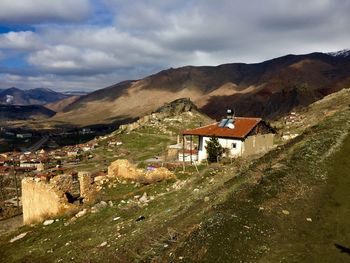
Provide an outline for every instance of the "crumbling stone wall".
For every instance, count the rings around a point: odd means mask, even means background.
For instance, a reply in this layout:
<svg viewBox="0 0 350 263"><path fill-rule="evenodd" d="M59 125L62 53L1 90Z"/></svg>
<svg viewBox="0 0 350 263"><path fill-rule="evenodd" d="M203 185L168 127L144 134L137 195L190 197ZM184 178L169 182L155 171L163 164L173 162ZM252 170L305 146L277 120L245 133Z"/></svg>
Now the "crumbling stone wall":
<svg viewBox="0 0 350 263"><path fill-rule="evenodd" d="M22 192L23 218L24 224L27 224L39 222L47 218L56 216L62 214L67 211L75 208L78 206L68 200L74 190L73 185L73 178L69 175L58 175L49 180L49 181L36 178L27 177L22 180ZM96 192L96 186L90 173L86 172L79 172L78 176L80 192L80 198L82 198L85 203L91 203L95 200Z"/></svg>
<svg viewBox="0 0 350 263"><path fill-rule="evenodd" d="M69 203L65 193L70 192L72 188L72 180L71 176L65 175L58 175L49 181L41 180L37 178L29 178L27 177L22 180L22 196L23 214L23 218L24 224L28 224L42 221L44 219L49 217L58 215L74 207L74 205Z"/></svg>
<svg viewBox="0 0 350 263"><path fill-rule="evenodd" d="M142 183L151 183L168 179L175 178L177 177L167 169L163 167L159 168L155 168L154 170L149 171L145 171L138 169L127 160L122 159L112 162L108 169L108 177L115 177L124 180L123 179L136 181Z"/></svg>
<svg viewBox="0 0 350 263"><path fill-rule="evenodd" d="M82 197L85 204L86 203L91 203L95 200L96 192L96 187L94 183L94 180L90 172L79 172L78 174L78 178L80 186L80 197Z"/></svg>

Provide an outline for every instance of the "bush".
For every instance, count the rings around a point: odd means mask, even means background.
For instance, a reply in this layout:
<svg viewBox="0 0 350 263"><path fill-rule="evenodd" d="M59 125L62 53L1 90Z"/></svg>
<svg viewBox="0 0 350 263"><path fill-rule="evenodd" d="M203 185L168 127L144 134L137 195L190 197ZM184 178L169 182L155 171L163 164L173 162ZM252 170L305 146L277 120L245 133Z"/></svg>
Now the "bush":
<svg viewBox="0 0 350 263"><path fill-rule="evenodd" d="M208 162L218 162L218 161L222 156L224 152L224 149L220 144L217 137L211 137L206 146L205 147L207 151L208 155L208 159L207 157Z"/></svg>

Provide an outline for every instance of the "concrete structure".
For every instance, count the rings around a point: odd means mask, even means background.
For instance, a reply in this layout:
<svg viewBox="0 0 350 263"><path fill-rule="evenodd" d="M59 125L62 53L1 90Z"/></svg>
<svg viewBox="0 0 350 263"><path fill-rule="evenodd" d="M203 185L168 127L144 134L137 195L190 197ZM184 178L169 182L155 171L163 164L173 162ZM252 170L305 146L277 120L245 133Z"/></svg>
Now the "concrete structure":
<svg viewBox="0 0 350 263"><path fill-rule="evenodd" d="M235 158L233 157L247 156L267 151L273 147L273 143L275 132L271 127L260 118L253 118L235 117L228 115L228 117L217 123L189 130L183 131L183 137L187 136L191 136L191 142L192 140L192 136L199 136L198 156L196 160L200 161L205 160L207 156L206 146L211 137L217 137L221 146L226 149L226 157ZM188 161L187 156L181 160ZM187 149L185 150L193 151L193 149Z"/></svg>

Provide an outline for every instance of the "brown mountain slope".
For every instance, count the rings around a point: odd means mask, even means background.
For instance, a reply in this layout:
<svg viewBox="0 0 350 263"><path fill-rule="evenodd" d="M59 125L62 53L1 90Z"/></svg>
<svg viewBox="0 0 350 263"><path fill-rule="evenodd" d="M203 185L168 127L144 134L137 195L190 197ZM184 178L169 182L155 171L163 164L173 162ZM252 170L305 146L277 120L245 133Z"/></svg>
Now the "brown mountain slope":
<svg viewBox="0 0 350 263"><path fill-rule="evenodd" d="M64 110L66 108L71 104L77 101L81 96L72 96L55 102L49 103L44 105L45 107L52 110L56 112L60 112Z"/></svg>
<svg viewBox="0 0 350 263"><path fill-rule="evenodd" d="M254 64L247 64L239 63L222 65L214 67L197 67L189 66L176 69L168 69L140 80L123 82L104 89L99 90L82 97L64 109L64 112L57 114L53 119L59 121L66 121L76 125L105 124L112 123L125 118L136 118L152 111L167 102L180 98L186 97L195 102L198 108L212 117L217 118L224 113L227 107L233 108L238 115L245 116L262 116L268 118L273 118L281 115L298 106L305 106L335 91L350 86L350 56L337 56L321 53L314 53L305 55L289 55L260 63Z"/></svg>

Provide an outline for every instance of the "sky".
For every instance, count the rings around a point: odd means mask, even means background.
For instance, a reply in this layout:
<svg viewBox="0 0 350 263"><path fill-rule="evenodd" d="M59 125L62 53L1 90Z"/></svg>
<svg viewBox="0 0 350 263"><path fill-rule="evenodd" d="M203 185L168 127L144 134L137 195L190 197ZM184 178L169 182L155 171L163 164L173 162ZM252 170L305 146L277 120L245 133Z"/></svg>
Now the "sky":
<svg viewBox="0 0 350 263"><path fill-rule="evenodd" d="M21 89L40 88L48 88L58 91L90 91L106 87L124 80L139 79L164 69L192 65L216 65L235 62L254 63L289 54L302 54L314 52L331 52L350 48L350 0L344 0L142 0L0 0L0 88L16 87Z"/></svg>

